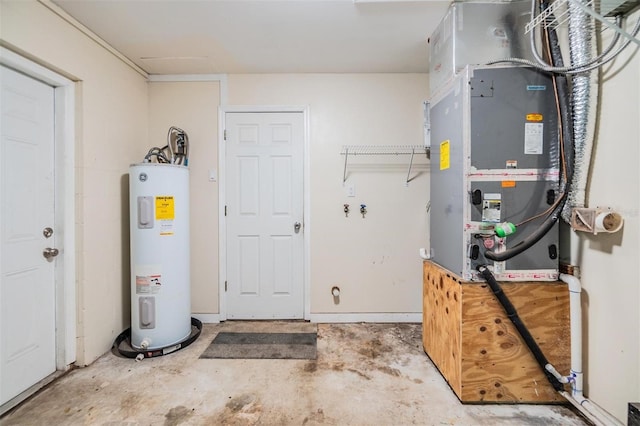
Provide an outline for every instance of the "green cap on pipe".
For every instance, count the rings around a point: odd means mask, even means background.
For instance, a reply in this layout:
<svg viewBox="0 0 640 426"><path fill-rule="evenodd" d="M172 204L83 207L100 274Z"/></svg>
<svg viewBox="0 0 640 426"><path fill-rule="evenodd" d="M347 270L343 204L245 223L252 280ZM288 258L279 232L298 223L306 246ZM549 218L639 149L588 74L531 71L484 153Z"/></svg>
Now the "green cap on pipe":
<svg viewBox="0 0 640 426"><path fill-rule="evenodd" d="M495 232L498 237L502 238L515 233L516 231L516 226L512 223L508 222L504 222L496 226L494 230Z"/></svg>

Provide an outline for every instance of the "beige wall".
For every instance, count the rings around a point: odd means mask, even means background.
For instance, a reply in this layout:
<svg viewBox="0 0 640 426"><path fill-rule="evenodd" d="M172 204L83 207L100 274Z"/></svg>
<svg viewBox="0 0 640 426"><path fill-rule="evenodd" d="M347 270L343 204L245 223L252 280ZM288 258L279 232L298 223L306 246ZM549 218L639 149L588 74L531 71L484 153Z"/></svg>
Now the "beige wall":
<svg viewBox="0 0 640 426"><path fill-rule="evenodd" d="M346 196L342 183L344 159L340 154L343 145L423 145L422 126L423 122L422 101L426 100L428 89L427 75L419 74L325 74L317 75L229 75L229 105L281 105L308 106L310 113L310 223L306 224L311 237L311 313L421 313L421 291L422 275L418 249L426 245L426 206L428 199L428 176L424 171L405 188L404 181L409 157L359 157L350 168L347 183L355 185L356 196L352 198ZM335 304L330 292L336 284L342 291L339 304ZM351 205L352 213L346 219L342 209L345 202ZM366 204L368 212L364 220L359 213L359 204Z"/></svg>
<svg viewBox="0 0 640 426"><path fill-rule="evenodd" d="M218 181L213 182L209 181L209 171L218 169L218 106L220 102L220 84L216 82L150 82L149 87L149 146L165 146L168 127L173 126L181 128L188 134L190 145L190 216L191 242L190 246L191 264L191 307L193 313L219 313L218 279Z"/></svg>
<svg viewBox="0 0 640 426"><path fill-rule="evenodd" d="M192 300L194 313L218 313L217 260L217 183L208 182L208 169L217 167L217 107L219 100L217 83L151 83L37 2L1 2L0 38L3 44L77 80L77 172L78 364L86 365L108 350L115 336L129 325L127 178L128 164L140 160L151 144L163 144L170 124L186 129L192 142L191 171L192 222ZM422 102L427 96L427 76L411 74L385 75L369 74L329 75L233 75L229 77L229 104L234 105L308 105L310 109L311 203L311 313L388 312L421 312L421 263L416 254L428 237L425 211L428 198L428 173L423 173L405 188L403 167L395 165L397 159L365 158L356 160L347 181L355 185L356 197L347 198L342 187L343 156L338 155L343 144L422 144ZM638 277L640 196L639 146L640 138L640 54L626 61L622 58L606 69L602 90L597 139L588 194L590 206L611 206L623 213L626 221L621 233L610 235L576 235L574 252L581 269L584 288L586 394L621 419L626 419L626 402L640 400L640 286ZM335 306L329 292L333 284L342 287L341 303ZM356 209L361 202L368 205L367 219L362 219ZM342 212L342 204L350 203L354 212L347 219Z"/></svg>
<svg viewBox="0 0 640 426"><path fill-rule="evenodd" d="M77 320L78 346L77 357L79 366L89 364L108 350L116 336L129 325L129 251L128 228L128 166L133 159L141 157L147 136L147 86L145 78L136 72L38 2L6 2L1 2L0 38L5 46L24 53L39 63L59 71L76 82L76 152Z"/></svg>
<svg viewBox="0 0 640 426"><path fill-rule="evenodd" d="M422 145L422 103L426 94L426 75L231 75L228 88L230 105L279 105L310 106L311 207L309 228L311 237L311 313L421 313L421 267L417 252L426 242L426 205L428 197L428 184L424 158L417 159L412 176L418 175L408 186L404 185L409 157L395 158L358 158L350 160L348 184L355 184L357 197L347 198L342 183L344 160L340 153L343 144ZM209 170L218 168L217 146L219 87L218 82L150 82L149 88L149 145L163 145L168 127L174 124L188 132L191 144L191 224L192 312L200 314L220 313L218 295L218 182L208 181ZM335 285L341 286L342 295L339 306L335 304L329 290ZM360 202L367 204L369 212L364 220L358 212ZM346 219L342 209L345 203L351 204L352 212Z"/></svg>
<svg viewBox="0 0 640 426"><path fill-rule="evenodd" d="M606 206L619 210L625 218L624 228L617 234L576 234L577 243L573 248L577 262L581 268L584 291L583 304L586 314L585 333L585 392L593 400L622 420L627 419L627 402L640 402L640 277L639 273L640 247L640 166L640 54L632 46L611 66L604 67L599 114L599 124L592 162L592 172L587 196L589 207ZM630 22L640 19L640 13L635 13Z"/></svg>

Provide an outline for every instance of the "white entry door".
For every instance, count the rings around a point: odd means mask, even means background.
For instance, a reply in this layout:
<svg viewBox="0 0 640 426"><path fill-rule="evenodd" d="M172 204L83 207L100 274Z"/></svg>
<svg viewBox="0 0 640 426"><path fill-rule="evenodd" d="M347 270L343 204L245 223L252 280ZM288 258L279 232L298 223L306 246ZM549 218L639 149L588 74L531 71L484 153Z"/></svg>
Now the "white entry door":
<svg viewBox="0 0 640 426"><path fill-rule="evenodd" d="M56 248L56 235L54 227L54 88L4 67L0 67L1 103L0 197L0 375L0 405L18 395L56 370L55 322L55 283L54 279L55 251L51 250L49 259L44 258L43 251Z"/></svg>
<svg viewBox="0 0 640 426"><path fill-rule="evenodd" d="M226 176L227 272L226 295L227 317L231 319L295 319L304 317L303 252L304 248L303 231L303 145L304 139L303 112L262 112L258 113L228 112L225 116L226 142Z"/></svg>

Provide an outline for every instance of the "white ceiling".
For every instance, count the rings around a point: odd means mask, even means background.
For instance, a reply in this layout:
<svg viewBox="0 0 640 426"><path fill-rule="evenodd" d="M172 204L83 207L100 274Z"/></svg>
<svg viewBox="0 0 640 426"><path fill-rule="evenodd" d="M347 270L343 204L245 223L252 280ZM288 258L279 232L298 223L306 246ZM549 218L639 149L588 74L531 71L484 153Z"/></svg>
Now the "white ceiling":
<svg viewBox="0 0 640 426"><path fill-rule="evenodd" d="M449 1L428 0L414 1L391 0L148 0L52 0L60 7L150 74L265 73L295 73L428 72L428 48L427 39L445 13Z"/></svg>

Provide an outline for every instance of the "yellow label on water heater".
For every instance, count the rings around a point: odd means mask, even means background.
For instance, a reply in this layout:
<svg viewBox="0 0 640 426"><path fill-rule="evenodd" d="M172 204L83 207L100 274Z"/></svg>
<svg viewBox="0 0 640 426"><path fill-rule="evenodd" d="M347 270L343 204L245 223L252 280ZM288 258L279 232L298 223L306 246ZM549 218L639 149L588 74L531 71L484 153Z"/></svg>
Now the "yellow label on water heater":
<svg viewBox="0 0 640 426"><path fill-rule="evenodd" d="M155 196L155 214L156 220L175 220L174 196Z"/></svg>
<svg viewBox="0 0 640 426"><path fill-rule="evenodd" d="M450 169L450 140L446 140L440 143L440 170Z"/></svg>

